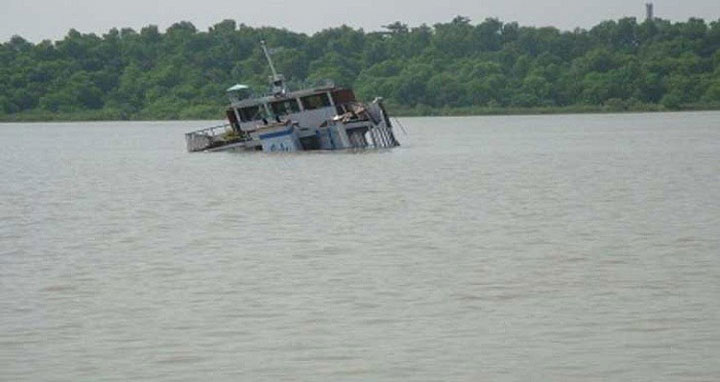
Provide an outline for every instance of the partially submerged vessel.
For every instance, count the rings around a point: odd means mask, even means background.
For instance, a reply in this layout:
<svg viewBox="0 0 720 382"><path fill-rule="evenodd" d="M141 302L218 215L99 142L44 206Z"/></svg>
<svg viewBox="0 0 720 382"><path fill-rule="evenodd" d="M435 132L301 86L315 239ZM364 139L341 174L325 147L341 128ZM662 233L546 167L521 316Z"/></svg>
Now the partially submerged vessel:
<svg viewBox="0 0 720 382"><path fill-rule="evenodd" d="M248 86L238 84L228 89L230 104L226 112L228 123L187 133L185 137L188 151L253 150L271 152L286 152L312 150L327 150L373 148L390 148L399 146L390 120L380 97L369 103L358 102L352 89L337 87L331 83L316 87L294 91L288 90L284 77L276 72L271 56L264 42L260 42L272 73L270 94L258 97L251 97Z"/></svg>

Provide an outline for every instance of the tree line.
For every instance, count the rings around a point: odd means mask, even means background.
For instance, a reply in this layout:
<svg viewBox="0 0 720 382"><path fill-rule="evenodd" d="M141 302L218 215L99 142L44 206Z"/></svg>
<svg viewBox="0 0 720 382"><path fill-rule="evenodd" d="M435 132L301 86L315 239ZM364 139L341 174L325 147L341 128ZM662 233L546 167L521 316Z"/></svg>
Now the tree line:
<svg viewBox="0 0 720 382"><path fill-rule="evenodd" d="M249 84L258 94L266 90L269 71L258 42L263 39L275 50L273 57L278 71L286 76L292 89L327 78L342 86L354 87L360 99L385 98L390 106L406 113L421 114L539 109L671 110L720 108L720 20L709 23L696 17L681 23L658 19L640 23L634 18L605 21L588 30L562 31L552 27L528 27L491 18L477 24L460 15L449 22L412 27L397 21L381 31L368 32L344 26L328 29L309 35L271 27L253 28L227 19L202 32L189 22L178 22L163 32L151 25L138 31L128 28L111 30L101 36L72 30L61 40L32 43L17 35L0 45L0 119L142 119L221 118L226 88L236 83Z"/></svg>

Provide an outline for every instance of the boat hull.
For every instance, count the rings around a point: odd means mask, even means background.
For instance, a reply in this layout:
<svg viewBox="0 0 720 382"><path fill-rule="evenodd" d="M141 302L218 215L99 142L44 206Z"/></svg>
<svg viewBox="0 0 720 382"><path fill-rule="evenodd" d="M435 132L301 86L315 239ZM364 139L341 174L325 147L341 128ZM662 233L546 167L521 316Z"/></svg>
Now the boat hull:
<svg viewBox="0 0 720 382"><path fill-rule="evenodd" d="M270 123L266 122L251 129L237 131L229 124L223 126L224 130L220 127L200 130L186 134L187 149L191 152L204 151L246 150L270 152L294 152L298 151L391 148L400 145L395 137L390 119L380 101L376 100L369 104L358 104L351 110L341 115L337 115L314 126L303 126L303 122L290 119L280 120Z"/></svg>

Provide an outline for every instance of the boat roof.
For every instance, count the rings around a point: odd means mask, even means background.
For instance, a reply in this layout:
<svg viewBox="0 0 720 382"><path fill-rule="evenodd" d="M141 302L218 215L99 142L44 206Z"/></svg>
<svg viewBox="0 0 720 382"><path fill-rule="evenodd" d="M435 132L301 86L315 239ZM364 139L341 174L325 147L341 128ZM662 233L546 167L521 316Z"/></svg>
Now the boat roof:
<svg viewBox="0 0 720 382"><path fill-rule="evenodd" d="M231 103L231 107L245 107L268 103L290 99L302 97L309 95L323 93L329 91L342 89L334 86L327 86L311 88L288 92L283 95L270 95L254 98L248 98Z"/></svg>
<svg viewBox="0 0 720 382"><path fill-rule="evenodd" d="M237 91L245 90L249 89L249 86L241 84L237 84L227 89L226 92L230 92Z"/></svg>

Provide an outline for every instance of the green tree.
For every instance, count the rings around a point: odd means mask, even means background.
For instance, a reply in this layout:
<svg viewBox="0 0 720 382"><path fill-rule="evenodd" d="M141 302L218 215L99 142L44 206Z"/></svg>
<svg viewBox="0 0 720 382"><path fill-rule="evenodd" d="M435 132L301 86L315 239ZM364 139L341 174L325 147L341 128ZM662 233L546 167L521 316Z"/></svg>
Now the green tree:
<svg viewBox="0 0 720 382"><path fill-rule="evenodd" d="M309 35L271 27L254 28L225 19L203 32L187 21L175 23L164 32L152 24L137 31L129 28L114 28L101 35L85 34L71 29L62 40L32 43L16 35L0 45L0 118L6 119L32 112L75 113L98 112L94 114L128 118L184 118L190 116L217 117L221 115L193 113L222 113L224 89L236 83L248 84L258 93L265 93L270 72L258 44L263 39L271 46L276 67L286 75L291 86L297 88L308 82L329 79L340 85L354 87L358 96L367 99L382 95L392 105L423 112L454 107L532 107L590 105L615 110L636 109L652 105L673 109L717 105L720 92L720 20L708 22L696 17L680 23L659 19L639 23L633 18L605 21L588 30L561 31L551 27L529 27L490 18L476 24L466 17L460 16L442 24L410 26L400 21L385 26L385 30L369 32L345 26L331 28Z"/></svg>

